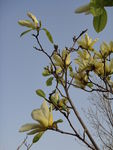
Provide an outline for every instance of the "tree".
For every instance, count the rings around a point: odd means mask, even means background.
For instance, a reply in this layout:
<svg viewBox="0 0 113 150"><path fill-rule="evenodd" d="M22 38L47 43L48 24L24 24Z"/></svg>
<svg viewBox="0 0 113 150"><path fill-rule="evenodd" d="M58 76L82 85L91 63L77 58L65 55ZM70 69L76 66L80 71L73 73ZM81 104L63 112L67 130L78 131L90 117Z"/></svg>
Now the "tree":
<svg viewBox="0 0 113 150"><path fill-rule="evenodd" d="M36 32L31 35L37 40L38 47L34 46L34 48L37 52L41 52L42 54L46 55L50 62L46 67L45 65L42 75L47 78L46 83L47 86L53 86L53 90L47 95L42 89L37 89L35 93L44 100L40 108L32 111L31 116L38 123L29 123L25 124L20 128L19 132L27 132L28 135L34 135L32 143L30 146L26 146L27 150L42 137L44 133L48 130L56 131L57 132L75 137L85 144L89 149L94 150L98 150L100 149L95 140L89 131L88 126L84 122L79 113L79 112L74 104L70 94L70 88L78 88L84 91L88 92L92 92L97 91L100 93L105 93L113 94L113 89L112 91L113 83L112 79L113 69L113 59L110 58L113 52L113 44L112 40L109 44L103 42L100 47L100 51L94 50L94 45L99 39L92 40L88 35L86 30L81 32L79 36L73 36L73 43L71 47L66 47L60 50L58 45L55 44L51 34L47 29L42 27L41 21L38 21L36 17L31 13L27 13L28 17L33 21L27 20L20 20L18 23L22 26L29 28L29 29L21 34L21 36L31 31ZM54 121L52 111L60 112L66 119L69 125L73 132L64 131L59 128L58 124L63 122L63 120L59 118L58 120ZM42 31L44 31L48 39L53 46L53 51L49 54L43 47L40 41L40 35ZM72 111L80 124L82 128L81 133L79 131L73 124L71 118L71 113ZM76 53L76 56L73 61L72 56ZM102 81L103 85L98 83L98 81ZM22 143L22 145L25 144L26 138ZM112 99L109 96L108 99ZM21 146L17 149L19 150ZM54 82L54 85L51 84ZM96 77L96 82L95 80Z"/></svg>
<svg viewBox="0 0 113 150"><path fill-rule="evenodd" d="M88 120L90 120L90 124L92 125L92 129L93 127L95 134L96 132L96 138L97 136L99 141L100 139L101 146L103 150L113 150L113 113L112 106L113 104L111 98L109 98L109 93L104 93L96 92L90 99L90 100L92 103L92 104L88 112ZM92 107L93 106L95 107Z"/></svg>

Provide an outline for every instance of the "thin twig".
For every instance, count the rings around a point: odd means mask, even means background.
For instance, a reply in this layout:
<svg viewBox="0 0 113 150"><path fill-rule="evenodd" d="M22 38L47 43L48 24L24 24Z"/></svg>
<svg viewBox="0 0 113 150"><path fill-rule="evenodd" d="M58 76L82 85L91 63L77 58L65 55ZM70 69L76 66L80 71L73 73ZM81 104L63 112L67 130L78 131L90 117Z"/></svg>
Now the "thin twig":
<svg viewBox="0 0 113 150"><path fill-rule="evenodd" d="M27 135L26 137L18 147L17 150L21 150L20 149L25 143L28 137Z"/></svg>

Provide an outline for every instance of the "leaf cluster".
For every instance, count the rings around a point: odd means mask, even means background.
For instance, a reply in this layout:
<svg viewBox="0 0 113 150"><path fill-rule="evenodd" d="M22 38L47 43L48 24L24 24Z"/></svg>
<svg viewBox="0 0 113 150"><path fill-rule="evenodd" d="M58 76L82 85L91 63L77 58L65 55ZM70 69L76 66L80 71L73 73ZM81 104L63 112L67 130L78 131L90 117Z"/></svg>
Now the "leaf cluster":
<svg viewBox="0 0 113 150"><path fill-rule="evenodd" d="M93 24L94 28L97 33L101 32L105 27L107 23L107 13L105 7L112 7L113 5L113 1L111 0L90 0L90 3L87 4L80 7L75 10L75 13L79 13L92 14L93 16Z"/></svg>

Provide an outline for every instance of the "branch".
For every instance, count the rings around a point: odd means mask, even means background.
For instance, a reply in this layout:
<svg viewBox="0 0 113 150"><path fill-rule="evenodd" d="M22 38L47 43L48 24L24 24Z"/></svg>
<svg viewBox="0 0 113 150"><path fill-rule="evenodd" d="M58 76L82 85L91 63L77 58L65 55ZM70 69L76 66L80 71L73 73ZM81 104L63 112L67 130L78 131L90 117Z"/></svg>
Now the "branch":
<svg viewBox="0 0 113 150"><path fill-rule="evenodd" d="M87 135L92 143L96 150L99 150L99 148L94 140L91 135L83 121L80 116L72 101L70 98L68 91L69 90L65 88L65 91L68 99L73 110L75 115L78 119L83 128L86 132Z"/></svg>
<svg viewBox="0 0 113 150"><path fill-rule="evenodd" d="M24 145L27 140L28 136L26 136L26 137L18 147L17 150L21 150L19 149Z"/></svg>
<svg viewBox="0 0 113 150"><path fill-rule="evenodd" d="M76 134L64 131L57 128L49 128L49 130L55 131L60 133L63 134L69 135L72 136L76 136Z"/></svg>
<svg viewBox="0 0 113 150"><path fill-rule="evenodd" d="M74 47L78 39L86 32L87 32L88 29L87 29L83 31L82 31L78 37L74 36L73 39L73 44L71 48L70 47L70 52L74 50Z"/></svg>

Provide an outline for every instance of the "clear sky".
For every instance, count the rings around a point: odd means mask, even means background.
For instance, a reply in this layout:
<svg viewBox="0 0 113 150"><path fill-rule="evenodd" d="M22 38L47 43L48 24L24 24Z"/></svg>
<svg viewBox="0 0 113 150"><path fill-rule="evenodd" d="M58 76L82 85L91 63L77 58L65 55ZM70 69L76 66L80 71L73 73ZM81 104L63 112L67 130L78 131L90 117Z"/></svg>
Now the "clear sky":
<svg viewBox="0 0 113 150"><path fill-rule="evenodd" d="M45 79L41 75L42 69L48 62L44 56L38 53L32 48L37 42L31 37L31 33L21 38L19 36L24 29L17 24L18 19L27 19L26 13L30 11L36 15L42 21L42 25L50 31L53 36L54 41L58 44L61 49L66 46L70 47L72 44L72 38L74 34L79 35L81 31L87 28L88 30L88 34L94 38L99 37L99 43L103 41L108 41L113 40L113 8L108 9L108 22L106 27L104 31L98 34L94 30L92 24L92 16L78 15L74 13L75 8L90 1L86 0L0 0L0 65L0 150L15 150L24 138L25 134L19 133L18 131L21 125L28 122L33 122L30 114L33 109L40 107L42 101L35 93L35 89L41 88L47 91L53 90L45 87ZM72 150L78 149L79 150L88 150L82 146L72 137L66 136L51 132L47 132L43 137L37 144L32 147L32 150L40 149L41 150L59 150L63 149L67 150L71 149ZM73 95L72 97L76 99L76 105L82 116L86 122L81 108L83 107L87 110L87 93L84 93L75 89L71 94ZM51 51L51 45L42 33L41 39L45 47L49 51ZM65 124L61 126L66 130L69 128ZM59 114L54 116L59 119ZM75 123L75 125L79 125ZM24 148L21 150L25 150Z"/></svg>

